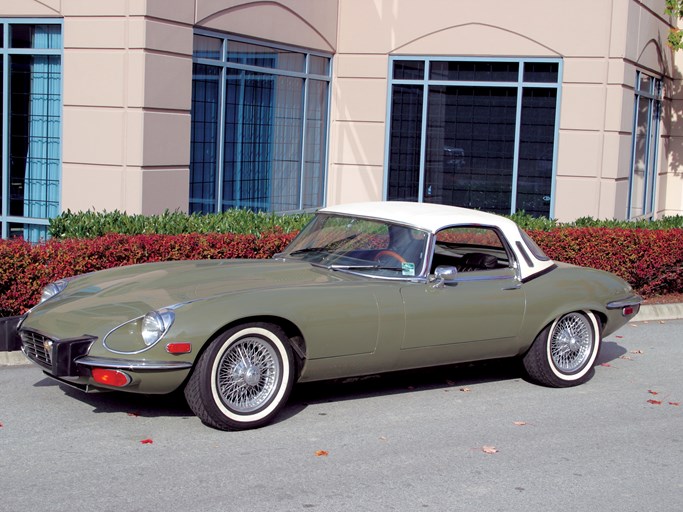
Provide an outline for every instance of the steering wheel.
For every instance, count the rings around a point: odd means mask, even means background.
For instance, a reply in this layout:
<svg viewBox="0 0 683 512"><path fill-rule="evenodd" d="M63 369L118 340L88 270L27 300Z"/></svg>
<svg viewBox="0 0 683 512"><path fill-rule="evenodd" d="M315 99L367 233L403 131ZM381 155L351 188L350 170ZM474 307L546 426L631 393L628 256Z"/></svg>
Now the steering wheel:
<svg viewBox="0 0 683 512"><path fill-rule="evenodd" d="M394 251L390 250L381 250L372 258L376 261L380 261L383 256L387 256L401 263L405 263L407 261L403 257Z"/></svg>

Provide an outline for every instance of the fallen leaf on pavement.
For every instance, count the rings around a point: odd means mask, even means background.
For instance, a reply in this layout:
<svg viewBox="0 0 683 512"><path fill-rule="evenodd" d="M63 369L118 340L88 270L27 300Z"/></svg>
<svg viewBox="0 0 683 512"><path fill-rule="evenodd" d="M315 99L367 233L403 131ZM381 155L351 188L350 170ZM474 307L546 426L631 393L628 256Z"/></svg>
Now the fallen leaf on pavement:
<svg viewBox="0 0 683 512"><path fill-rule="evenodd" d="M329 454L329 452L325 450L319 450L315 452L315 455L318 457L328 456Z"/></svg>
<svg viewBox="0 0 683 512"><path fill-rule="evenodd" d="M133 417L137 417L141 414L138 412L128 412L127 415Z"/></svg>
<svg viewBox="0 0 683 512"><path fill-rule="evenodd" d="M153 444L153 440L151 439L144 439L139 442L142 444Z"/></svg>
<svg viewBox="0 0 683 512"><path fill-rule="evenodd" d="M490 454L494 454L498 452L498 450L493 446L488 445L484 445L483 447L482 445L482 451L485 453Z"/></svg>
<svg viewBox="0 0 683 512"><path fill-rule="evenodd" d="M635 354L643 354L643 351L638 349L639 350L634 350L630 351L630 353Z"/></svg>
<svg viewBox="0 0 683 512"><path fill-rule="evenodd" d="M620 359L629 360L633 360L633 358L623 355L625 356L620 356Z"/></svg>
<svg viewBox="0 0 683 512"><path fill-rule="evenodd" d="M524 421L516 421L512 423L517 426L524 426L528 424Z"/></svg>
<svg viewBox="0 0 683 512"><path fill-rule="evenodd" d="M680 402L668 402L669 405L676 406L680 406Z"/></svg>
<svg viewBox="0 0 683 512"><path fill-rule="evenodd" d="M663 403L659 400L650 399L646 401L653 405L660 405Z"/></svg>
<svg viewBox="0 0 683 512"><path fill-rule="evenodd" d="M471 389L467 387L460 388L460 391L463 392L470 392L471 390Z"/></svg>
<svg viewBox="0 0 683 512"><path fill-rule="evenodd" d="M657 395L660 393L656 392L658 391L648 390L648 393L653 395Z"/></svg>
<svg viewBox="0 0 683 512"><path fill-rule="evenodd" d="M616 335L615 338L621 339L624 337L621 335Z"/></svg>
<svg viewBox="0 0 683 512"><path fill-rule="evenodd" d="M600 366L605 367L611 367L611 364L607 363L603 363L601 364L600 365Z"/></svg>

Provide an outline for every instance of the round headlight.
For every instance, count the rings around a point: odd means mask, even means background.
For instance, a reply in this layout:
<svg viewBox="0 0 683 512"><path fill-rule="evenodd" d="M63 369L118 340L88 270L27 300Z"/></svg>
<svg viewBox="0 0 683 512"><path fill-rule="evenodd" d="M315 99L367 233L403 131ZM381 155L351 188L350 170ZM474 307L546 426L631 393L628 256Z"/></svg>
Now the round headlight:
<svg viewBox="0 0 683 512"><path fill-rule="evenodd" d="M150 346L157 342L168 330L171 326L174 320L174 313L169 310L151 311L145 315L142 321L141 330L141 335L146 346Z"/></svg>
<svg viewBox="0 0 683 512"><path fill-rule="evenodd" d="M67 280L60 280L49 284L44 288L42 292L40 301L41 303L59 294L66 288L67 284Z"/></svg>

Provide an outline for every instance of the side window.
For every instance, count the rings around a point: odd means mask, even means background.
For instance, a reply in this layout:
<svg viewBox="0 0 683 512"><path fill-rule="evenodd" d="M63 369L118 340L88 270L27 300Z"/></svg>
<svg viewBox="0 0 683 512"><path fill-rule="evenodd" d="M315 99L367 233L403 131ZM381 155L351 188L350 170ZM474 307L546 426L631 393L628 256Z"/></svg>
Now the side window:
<svg viewBox="0 0 683 512"><path fill-rule="evenodd" d="M437 266L442 265L454 266L461 272L493 270L510 267L510 259L505 246L496 230L488 227L472 226L460 226L445 229L437 233L434 255L433 255L431 271L434 272Z"/></svg>

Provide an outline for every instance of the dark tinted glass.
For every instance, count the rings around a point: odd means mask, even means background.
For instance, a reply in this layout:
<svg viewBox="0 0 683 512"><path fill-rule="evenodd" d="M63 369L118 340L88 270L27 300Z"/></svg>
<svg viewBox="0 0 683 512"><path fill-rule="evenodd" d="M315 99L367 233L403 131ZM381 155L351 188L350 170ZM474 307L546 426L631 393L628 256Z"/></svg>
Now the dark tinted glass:
<svg viewBox="0 0 683 512"><path fill-rule="evenodd" d="M558 79L558 71L559 67L558 63L546 63L533 62L524 64L524 82L534 82L538 83L542 82L547 83L557 83Z"/></svg>
<svg viewBox="0 0 683 512"><path fill-rule="evenodd" d="M394 61L393 76L394 79L414 80L424 80L424 61Z"/></svg>
<svg viewBox="0 0 683 512"><path fill-rule="evenodd" d="M431 63L430 72L430 79L435 80L498 82L518 81L518 76L519 64L516 62L488 62L442 61L436 61Z"/></svg>

